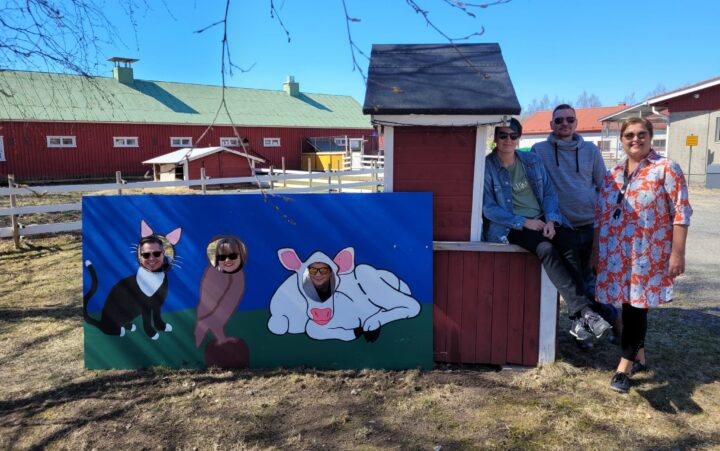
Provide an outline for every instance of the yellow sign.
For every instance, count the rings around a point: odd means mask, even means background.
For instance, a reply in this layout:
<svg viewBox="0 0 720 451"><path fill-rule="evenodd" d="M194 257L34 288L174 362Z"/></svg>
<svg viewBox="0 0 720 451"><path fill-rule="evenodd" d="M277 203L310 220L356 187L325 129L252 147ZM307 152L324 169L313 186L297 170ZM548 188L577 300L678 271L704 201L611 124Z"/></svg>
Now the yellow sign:
<svg viewBox="0 0 720 451"><path fill-rule="evenodd" d="M697 146L699 142L699 137L694 135L690 135L686 137L686 146Z"/></svg>

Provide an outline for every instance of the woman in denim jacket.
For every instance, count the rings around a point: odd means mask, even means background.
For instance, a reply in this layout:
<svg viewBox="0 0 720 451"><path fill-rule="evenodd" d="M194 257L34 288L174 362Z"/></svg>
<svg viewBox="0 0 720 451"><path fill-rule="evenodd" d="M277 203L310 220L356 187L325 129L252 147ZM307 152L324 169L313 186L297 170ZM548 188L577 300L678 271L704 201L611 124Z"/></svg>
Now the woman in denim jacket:
<svg viewBox="0 0 720 451"><path fill-rule="evenodd" d="M592 300L586 297L580 263L573 243L574 235L570 233L569 224L560 213L557 196L540 158L532 153L515 151L522 131L522 125L513 117L507 126L496 127L494 137L495 149L486 157L483 204L483 233L486 241L518 245L538 256L551 281L565 300L572 323L570 333L579 340L589 340L593 335L598 339L612 326L591 309Z"/></svg>

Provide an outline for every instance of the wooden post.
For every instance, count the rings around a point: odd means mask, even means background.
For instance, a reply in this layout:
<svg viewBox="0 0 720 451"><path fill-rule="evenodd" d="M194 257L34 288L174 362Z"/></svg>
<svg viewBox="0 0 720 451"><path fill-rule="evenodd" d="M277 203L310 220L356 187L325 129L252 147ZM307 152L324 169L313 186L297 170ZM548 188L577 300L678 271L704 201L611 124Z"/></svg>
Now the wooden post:
<svg viewBox="0 0 720 451"><path fill-rule="evenodd" d="M285 176L286 174L285 157L281 157L282 171L282 175ZM284 177L283 182L283 188L286 188L286 180Z"/></svg>
<svg viewBox="0 0 720 451"><path fill-rule="evenodd" d="M275 174L274 171L274 166L272 165L269 167L270 171L270 190L274 190L274 180L273 178Z"/></svg>
<svg viewBox="0 0 720 451"><path fill-rule="evenodd" d="M340 175L339 174L337 178L338 180L338 193L342 193L342 179Z"/></svg>
<svg viewBox="0 0 720 451"><path fill-rule="evenodd" d="M371 178L374 184L373 183L373 188L372 188L375 193L379 192L378 179L379 181L378 174L377 161L372 161L371 164L371 169L372 171Z"/></svg>
<svg viewBox="0 0 720 451"><path fill-rule="evenodd" d="M116 184L120 185L122 184L122 180L121 171L116 171L115 176L116 174ZM117 189L118 195L122 195L122 189L118 187L118 191Z"/></svg>
<svg viewBox="0 0 720 451"><path fill-rule="evenodd" d="M202 194L206 194L206 187L205 183L206 179L205 172L205 168L201 166L200 170L201 186L202 190Z"/></svg>
<svg viewBox="0 0 720 451"><path fill-rule="evenodd" d="M332 182L332 178L329 174L328 179L328 191L329 193L332 192L332 187L331 189ZM332 157L330 157L330 159L328 167L328 173L330 174L332 171Z"/></svg>
<svg viewBox="0 0 720 451"><path fill-rule="evenodd" d="M13 240L16 250L20 250L20 239L19 230L18 215L11 215L11 220ZM8 184L10 189L15 188L15 178L13 174L8 174ZM15 194L10 194L10 204L11 208L15 208L17 206Z"/></svg>

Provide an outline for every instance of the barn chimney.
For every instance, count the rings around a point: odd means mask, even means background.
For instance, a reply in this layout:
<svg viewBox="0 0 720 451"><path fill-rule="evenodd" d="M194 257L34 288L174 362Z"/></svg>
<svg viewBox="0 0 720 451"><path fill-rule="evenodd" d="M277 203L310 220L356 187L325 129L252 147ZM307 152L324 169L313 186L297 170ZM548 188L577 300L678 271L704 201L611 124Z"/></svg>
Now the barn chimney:
<svg viewBox="0 0 720 451"><path fill-rule="evenodd" d="M288 76L286 82L283 83L283 90L288 94L293 97L298 97L300 94L299 83L295 82L294 76Z"/></svg>
<svg viewBox="0 0 720 451"><path fill-rule="evenodd" d="M107 60L115 63L115 67L113 69L113 76L118 82L123 84L130 85L134 83L133 69L131 66L132 63L139 61L138 59L127 58L119 57L113 57Z"/></svg>

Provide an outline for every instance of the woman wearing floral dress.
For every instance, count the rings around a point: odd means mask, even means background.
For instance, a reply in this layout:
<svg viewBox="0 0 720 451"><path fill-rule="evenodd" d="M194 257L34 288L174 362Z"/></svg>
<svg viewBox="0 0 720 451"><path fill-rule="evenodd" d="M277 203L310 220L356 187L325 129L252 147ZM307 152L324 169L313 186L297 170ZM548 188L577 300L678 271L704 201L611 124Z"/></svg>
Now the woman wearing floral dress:
<svg viewBox="0 0 720 451"><path fill-rule="evenodd" d="M623 123L620 134L627 158L606 176L598 201L594 258L598 274L596 296L598 302L622 306L623 328L621 341L622 356L610 385L613 390L624 393L630 388L630 376L646 369L645 348L648 309L673 300L673 279L685 271L685 244L692 210L688 201L687 185L682 170L678 164L657 154L651 147L653 132L652 123L646 119L630 118Z"/></svg>

